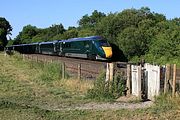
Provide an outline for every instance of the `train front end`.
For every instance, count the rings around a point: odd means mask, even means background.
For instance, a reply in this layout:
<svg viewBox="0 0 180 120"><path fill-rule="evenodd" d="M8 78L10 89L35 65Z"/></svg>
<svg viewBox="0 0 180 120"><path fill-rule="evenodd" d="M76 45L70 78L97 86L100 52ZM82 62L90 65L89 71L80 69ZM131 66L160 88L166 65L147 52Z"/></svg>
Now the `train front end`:
<svg viewBox="0 0 180 120"><path fill-rule="evenodd" d="M105 40L101 39L103 40L98 40L95 42L97 50L98 50L98 54L96 58L97 59L106 60L111 59L113 53L112 52L112 48L108 42L109 41Z"/></svg>

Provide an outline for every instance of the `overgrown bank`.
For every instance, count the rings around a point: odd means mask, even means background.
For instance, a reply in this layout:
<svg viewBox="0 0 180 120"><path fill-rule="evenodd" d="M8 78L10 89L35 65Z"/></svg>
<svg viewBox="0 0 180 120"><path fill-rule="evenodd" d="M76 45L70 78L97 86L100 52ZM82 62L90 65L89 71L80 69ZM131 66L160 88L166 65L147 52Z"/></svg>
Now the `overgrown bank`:
<svg viewBox="0 0 180 120"><path fill-rule="evenodd" d="M157 101L154 106L149 108L143 109L121 109L120 107L116 109L111 108L105 109L101 108L104 104L106 108L108 104L113 105L126 105L119 103L110 103L104 102L98 103L93 100L89 99L85 99L86 91L93 87L92 81L81 81L69 79L67 80L62 80L60 72L56 72L60 70L58 63L50 64L35 63L31 61L23 61L18 55L4 57L4 55L0 54L0 92L0 118L5 120L10 119L17 119L21 120L30 119L43 119L82 119L172 119L177 119L180 117L178 113L180 108L178 103L180 102L179 98L174 100L169 97L163 96L159 97ZM95 105L90 109L82 109L89 104L90 106ZM100 105L99 109L96 108Z"/></svg>

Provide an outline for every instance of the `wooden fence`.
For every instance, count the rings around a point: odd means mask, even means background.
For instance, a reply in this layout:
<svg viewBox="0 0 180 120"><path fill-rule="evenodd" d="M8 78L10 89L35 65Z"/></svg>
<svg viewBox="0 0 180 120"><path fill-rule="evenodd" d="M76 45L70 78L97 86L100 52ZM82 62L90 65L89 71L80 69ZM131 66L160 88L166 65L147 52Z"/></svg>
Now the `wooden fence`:
<svg viewBox="0 0 180 120"><path fill-rule="evenodd" d="M86 63L77 63L72 61L68 62L67 61L65 62L61 62L62 64L62 78L65 78L65 71L68 72L79 79L84 78L96 79L99 74L102 70L106 71L106 81L113 81L114 75L117 74L121 75L126 81L127 95L131 95L131 94L141 98L145 96L145 97L149 99L153 99L153 97L159 95L160 92L164 92L165 94L171 92L173 97L174 96L180 92L180 68L177 68L176 64L172 65L168 64L164 66L159 66L147 64L147 63L143 65L137 65L129 64L121 62L107 63L106 64L102 63L101 65L94 64L94 65ZM58 59L51 56L46 58L46 59L37 56L27 55L23 55L23 58L32 59L38 62L39 61L49 62L58 61Z"/></svg>
<svg viewBox="0 0 180 120"><path fill-rule="evenodd" d="M131 94L141 98L145 98L148 99L153 100L156 95L157 97L160 93L164 92L165 94L171 92L173 97L176 95L178 95L180 92L180 69L174 64L175 65L170 65L168 64L164 66L152 65L146 63L143 65L139 65L116 63L107 63L106 80L107 82L108 80L112 81L112 77L115 76L113 75L118 73L120 74L126 78L127 94L127 95L131 95Z"/></svg>

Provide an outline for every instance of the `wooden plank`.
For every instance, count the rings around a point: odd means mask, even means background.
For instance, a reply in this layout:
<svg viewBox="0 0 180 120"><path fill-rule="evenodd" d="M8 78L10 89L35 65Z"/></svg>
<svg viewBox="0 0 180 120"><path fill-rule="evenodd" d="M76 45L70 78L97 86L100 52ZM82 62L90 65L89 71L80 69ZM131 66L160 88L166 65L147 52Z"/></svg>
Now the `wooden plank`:
<svg viewBox="0 0 180 120"><path fill-rule="evenodd" d="M127 85L126 83L127 91L127 95L130 95L131 93L131 65L129 63L127 66Z"/></svg>
<svg viewBox="0 0 180 120"><path fill-rule="evenodd" d="M172 96L175 97L176 87L176 64L174 64L173 71L173 87Z"/></svg>
<svg viewBox="0 0 180 120"><path fill-rule="evenodd" d="M63 61L62 66L62 79L65 79L65 63Z"/></svg>
<svg viewBox="0 0 180 120"><path fill-rule="evenodd" d="M109 63L110 75L109 74L110 78L109 77L110 81L113 81L114 69L114 64L113 63Z"/></svg>
<svg viewBox="0 0 180 120"><path fill-rule="evenodd" d="M78 64L78 80L81 80L81 64Z"/></svg>
<svg viewBox="0 0 180 120"><path fill-rule="evenodd" d="M170 79L170 64L167 64L166 67L165 79L164 86L164 94L167 93L168 89L168 82Z"/></svg>
<svg viewBox="0 0 180 120"><path fill-rule="evenodd" d="M142 94L141 87L141 71L142 73L141 69L142 71L142 66L140 66L142 65L138 66L138 88L139 92L138 90L139 94L138 95L139 99L141 99L141 92Z"/></svg>

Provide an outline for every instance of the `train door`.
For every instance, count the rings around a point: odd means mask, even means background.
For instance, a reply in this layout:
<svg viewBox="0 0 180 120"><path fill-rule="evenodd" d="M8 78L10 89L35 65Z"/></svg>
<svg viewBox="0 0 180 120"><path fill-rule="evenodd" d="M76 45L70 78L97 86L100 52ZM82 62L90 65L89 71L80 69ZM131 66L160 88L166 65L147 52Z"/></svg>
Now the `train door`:
<svg viewBox="0 0 180 120"><path fill-rule="evenodd" d="M35 45L36 49L35 47L35 53L40 53L40 45L38 44Z"/></svg>
<svg viewBox="0 0 180 120"><path fill-rule="evenodd" d="M57 54L57 50L56 47L57 47L56 43L53 43L53 48L54 54Z"/></svg>
<svg viewBox="0 0 180 120"><path fill-rule="evenodd" d="M95 56L97 55L95 55L93 50L92 41L84 41L85 54L87 54L87 57L90 59L95 59Z"/></svg>
<svg viewBox="0 0 180 120"><path fill-rule="evenodd" d="M83 44L81 45L82 47L81 48L82 54L86 54L88 56L91 52L90 46L91 48L91 46L89 41L83 41Z"/></svg>
<svg viewBox="0 0 180 120"><path fill-rule="evenodd" d="M58 42L57 44L57 48L58 52L57 50L58 53L56 53L60 56L63 56L63 49L62 42Z"/></svg>

